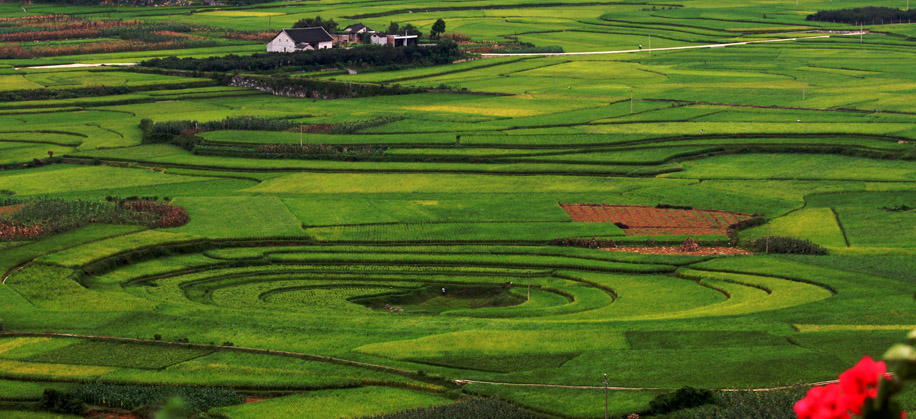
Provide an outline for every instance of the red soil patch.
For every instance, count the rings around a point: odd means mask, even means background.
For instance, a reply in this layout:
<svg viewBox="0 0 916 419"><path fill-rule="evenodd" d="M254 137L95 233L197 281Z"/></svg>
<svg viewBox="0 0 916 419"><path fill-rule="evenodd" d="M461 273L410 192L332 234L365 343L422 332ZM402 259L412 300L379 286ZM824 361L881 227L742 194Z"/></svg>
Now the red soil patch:
<svg viewBox="0 0 916 419"><path fill-rule="evenodd" d="M623 230L627 236L640 235L725 235L729 225L752 217L752 215L727 211L717 210L662 208L646 206L611 205L597 204L559 204L575 222L593 222L620 223L630 227Z"/></svg>
<svg viewBox="0 0 916 419"><path fill-rule="evenodd" d="M24 204L20 204L18 205L14 205L4 206L0 207L0 216L4 216L11 215L23 208Z"/></svg>
<svg viewBox="0 0 916 419"><path fill-rule="evenodd" d="M270 399L264 398L259 398L250 397L246 398L244 403L251 403L263 401L267 400L271 400Z"/></svg>
<svg viewBox="0 0 916 419"><path fill-rule="evenodd" d="M99 410L93 410L86 413L84 417L94 419L140 419L139 416L128 413L117 413L109 411Z"/></svg>
<svg viewBox="0 0 916 419"><path fill-rule="evenodd" d="M727 247L701 247L698 251L683 252L680 247L618 247L616 248L602 248L602 250L621 252L626 252L646 254L673 255L723 255L746 254L754 254L751 252L743 249Z"/></svg>

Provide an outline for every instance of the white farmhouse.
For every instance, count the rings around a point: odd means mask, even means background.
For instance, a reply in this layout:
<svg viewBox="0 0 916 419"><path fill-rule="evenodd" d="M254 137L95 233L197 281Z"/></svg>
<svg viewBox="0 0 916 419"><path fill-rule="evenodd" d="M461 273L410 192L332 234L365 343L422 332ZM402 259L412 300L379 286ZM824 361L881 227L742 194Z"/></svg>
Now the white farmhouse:
<svg viewBox="0 0 916 419"><path fill-rule="evenodd" d="M278 33L267 45L267 52L291 52L332 48L334 39L323 27L312 27L310 28L305 28L285 29Z"/></svg>

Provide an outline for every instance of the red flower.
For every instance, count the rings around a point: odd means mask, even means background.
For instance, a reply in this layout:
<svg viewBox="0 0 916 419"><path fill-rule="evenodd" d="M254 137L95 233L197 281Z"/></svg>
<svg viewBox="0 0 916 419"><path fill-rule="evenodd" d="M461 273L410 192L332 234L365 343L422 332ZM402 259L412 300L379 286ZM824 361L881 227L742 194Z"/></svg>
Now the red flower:
<svg viewBox="0 0 916 419"><path fill-rule="evenodd" d="M796 403L794 409L798 419L849 419L850 416L847 410L847 402L842 392L839 384L830 384L825 386L813 387L807 392L806 397Z"/></svg>
<svg viewBox="0 0 916 419"><path fill-rule="evenodd" d="M867 398L876 398L878 391L878 385L881 378L885 375L886 369L886 364L882 361L876 362L868 356L864 356L857 365L843 373L839 376L840 386L846 400L848 409L855 414L861 414L863 404Z"/></svg>

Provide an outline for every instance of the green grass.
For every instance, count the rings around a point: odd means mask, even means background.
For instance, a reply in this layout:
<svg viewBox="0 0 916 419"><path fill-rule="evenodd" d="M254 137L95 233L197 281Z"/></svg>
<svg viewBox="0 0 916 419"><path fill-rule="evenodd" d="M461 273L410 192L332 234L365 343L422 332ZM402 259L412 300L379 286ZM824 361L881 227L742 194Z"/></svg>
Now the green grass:
<svg viewBox="0 0 916 419"><path fill-rule="evenodd" d="M342 418L390 413L411 408L432 406L446 402L446 398L399 389L367 387L347 390L327 390L290 396L232 407L214 409L214 412L237 418L262 417L266 414L272 416L284 416L293 415L305 418Z"/></svg>

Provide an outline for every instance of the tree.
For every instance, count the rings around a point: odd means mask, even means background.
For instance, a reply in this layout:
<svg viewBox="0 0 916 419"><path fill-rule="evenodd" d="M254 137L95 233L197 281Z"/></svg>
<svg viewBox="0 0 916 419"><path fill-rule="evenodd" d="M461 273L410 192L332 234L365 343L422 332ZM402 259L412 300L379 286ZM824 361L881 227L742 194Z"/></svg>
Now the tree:
<svg viewBox="0 0 916 419"><path fill-rule="evenodd" d="M388 34L395 34L399 33L399 24L396 22L391 21L389 25L386 32Z"/></svg>
<svg viewBox="0 0 916 419"><path fill-rule="evenodd" d="M411 24L405 24L403 27L401 32L405 33L407 35L417 35L417 36L421 35L421 31L413 25Z"/></svg>
<svg viewBox="0 0 916 419"><path fill-rule="evenodd" d="M323 27L327 32L332 33L336 32L339 24L332 19L324 20L319 15L314 18L308 18L302 19L297 22L293 25L293 28Z"/></svg>
<svg viewBox="0 0 916 419"><path fill-rule="evenodd" d="M430 34L431 38L438 38L444 32L446 28L446 24L443 19L439 18L432 26Z"/></svg>

